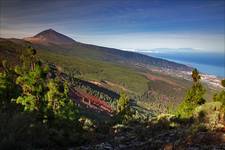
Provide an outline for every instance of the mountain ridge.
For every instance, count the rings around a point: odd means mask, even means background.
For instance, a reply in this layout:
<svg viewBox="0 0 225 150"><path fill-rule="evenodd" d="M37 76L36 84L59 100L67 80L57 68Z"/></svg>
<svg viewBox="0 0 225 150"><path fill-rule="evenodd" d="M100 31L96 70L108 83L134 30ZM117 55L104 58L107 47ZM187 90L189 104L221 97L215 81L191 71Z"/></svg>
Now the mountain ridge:
<svg viewBox="0 0 225 150"><path fill-rule="evenodd" d="M181 95L174 100L179 101L183 96L185 88L179 88L178 90L170 87L175 87L174 85L185 85L185 87L189 87L189 82L176 76L176 71L173 72L174 78L170 75L162 75L169 70L186 71L190 71L193 69L184 65L161 59L129 51L124 51L117 49L104 47L78 42L74 40L72 44L63 44L48 42L50 43L38 43L21 39L0 39L0 60L7 59L11 62L15 62L11 65L17 65L19 61L20 50L26 49L27 46L31 46L37 50L39 57L47 63L54 64L62 68L65 73L70 73L79 78L88 81L95 81L102 84L107 88L119 93L121 89L128 89L131 98L138 98L150 100L154 99L154 100L158 99L159 95L163 95L163 97L169 97L165 101L168 99L173 99L177 95ZM149 79L149 74L159 76L166 79L161 80ZM165 82L167 79L173 81L171 82ZM168 94L168 89L172 90ZM40 34L36 34L36 36L40 36ZM16 50L19 53L15 54ZM107 83L114 83L111 85ZM175 84L169 84L175 82ZM117 85L117 87L113 85Z"/></svg>
<svg viewBox="0 0 225 150"><path fill-rule="evenodd" d="M95 59L99 60L128 65L134 67L141 66L145 68L154 67L158 67L177 70L188 71L192 70L192 68L188 66L181 64L150 56L149 56L135 52L127 51L120 50L120 49L104 47L91 44L82 43L75 40L71 38L52 29L48 29L41 32L37 34L32 37L26 38L23 40L28 41L39 46L45 46L45 48L55 51L64 52L62 53L67 53L70 55L80 56L85 57L90 57L91 59Z"/></svg>
<svg viewBox="0 0 225 150"><path fill-rule="evenodd" d="M37 34L32 37L30 37L24 38L24 40L34 43L40 43L38 44L42 43L47 44L51 43L56 44L74 44L76 41L71 38L60 33L52 29L48 29L46 30L45 30Z"/></svg>

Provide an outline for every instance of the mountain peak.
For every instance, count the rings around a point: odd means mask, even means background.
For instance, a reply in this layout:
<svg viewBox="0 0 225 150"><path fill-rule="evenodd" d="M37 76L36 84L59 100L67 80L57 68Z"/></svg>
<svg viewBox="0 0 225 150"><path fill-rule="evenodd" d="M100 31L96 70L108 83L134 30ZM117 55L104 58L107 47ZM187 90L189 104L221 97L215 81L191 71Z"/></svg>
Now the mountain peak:
<svg viewBox="0 0 225 150"><path fill-rule="evenodd" d="M51 34L61 34L52 29L48 29L46 30L45 30L35 35L34 37L45 36Z"/></svg>
<svg viewBox="0 0 225 150"><path fill-rule="evenodd" d="M50 29L45 30L39 33L32 37L25 38L23 39L31 42L34 43L51 44L49 43L58 44L74 44L76 41L71 38L64 35L50 28Z"/></svg>

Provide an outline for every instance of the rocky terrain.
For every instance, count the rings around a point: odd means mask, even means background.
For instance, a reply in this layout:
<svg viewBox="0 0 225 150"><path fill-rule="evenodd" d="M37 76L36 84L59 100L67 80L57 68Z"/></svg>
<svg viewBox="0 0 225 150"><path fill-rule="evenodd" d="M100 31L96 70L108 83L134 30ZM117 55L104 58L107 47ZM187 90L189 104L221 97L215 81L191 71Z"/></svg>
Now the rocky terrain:
<svg viewBox="0 0 225 150"><path fill-rule="evenodd" d="M78 147L82 150L91 149L99 149L101 150L106 149L110 150L114 149L119 150L131 149L134 150L139 149L143 150L148 149L179 150L207 150L211 149L216 150L221 150L225 148L225 121L224 112L221 108L221 104L217 103L206 104L197 108L195 113L196 117L194 120L190 121L181 122L177 120L175 116L167 114L157 116L156 118L151 118L151 121L144 122L142 121L132 121L127 124L119 125L114 126L107 139L100 143L92 145ZM200 113L199 109L204 111L207 115L202 118L197 117ZM210 104L212 108L207 108ZM196 123L201 120L201 123Z"/></svg>

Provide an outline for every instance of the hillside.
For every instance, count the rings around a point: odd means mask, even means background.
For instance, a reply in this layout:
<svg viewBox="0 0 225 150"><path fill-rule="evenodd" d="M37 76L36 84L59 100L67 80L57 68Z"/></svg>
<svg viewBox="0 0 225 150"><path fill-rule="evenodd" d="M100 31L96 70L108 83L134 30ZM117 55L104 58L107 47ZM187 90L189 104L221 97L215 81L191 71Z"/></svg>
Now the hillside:
<svg viewBox="0 0 225 150"><path fill-rule="evenodd" d="M191 69L190 67L180 64L168 61L161 59L148 56L132 52L124 51L116 49L87 44L81 43L74 40L66 36L51 29L47 30L46 30L39 33L33 37L28 38L24 38L24 40L28 41L34 44L38 44L35 46L39 46L42 48L50 50L48 51L53 51L66 54L67 55L78 56L84 58L84 57L93 59L126 65L139 66L153 67L157 67L169 69L180 70L186 71ZM45 45L47 42L47 46Z"/></svg>
<svg viewBox="0 0 225 150"><path fill-rule="evenodd" d="M224 47L225 21L225 0L189 0L177 1L157 0L0 0L0 150L225 150L225 51Z"/></svg>
<svg viewBox="0 0 225 150"><path fill-rule="evenodd" d="M44 149L48 148L59 149L65 148L86 149L171 149L184 149L188 147L196 149L203 147L207 149L223 148L225 139L224 134L224 91L216 94L213 100L216 102L206 103L212 99L207 97L213 93L201 84L198 71L192 73L193 82L188 80L167 74L164 70L181 71L181 67L169 68L168 64L173 66L175 64L155 58L151 62L158 62L158 65L146 64L138 59L133 59L129 58L126 62L117 61L113 62L108 62L100 59L100 56L107 56L105 50L99 51L99 55L94 56L85 54L79 48L76 56L70 48L71 44L36 43L18 39L0 39L0 60L9 60L2 62L0 76L0 97L1 103L0 107L1 129L0 135L1 139L0 144L0 149L35 149ZM138 61L139 65L134 65L131 61ZM178 105L182 99L184 99L180 105ZM160 71L153 71L157 68ZM184 93L188 88L188 93ZM154 68L152 71L150 65ZM114 54L116 57L121 57ZM127 53L123 51L120 53ZM210 143L206 142L208 139Z"/></svg>
<svg viewBox="0 0 225 150"><path fill-rule="evenodd" d="M37 49L39 57L47 62L55 64L61 68L65 72L69 73L78 78L92 82L114 91L118 93L123 90L127 92L131 98L139 100L152 101L152 102L163 101L171 103L176 103L181 100L187 88L191 86L190 81L177 77L153 71L150 70L163 70L186 71L193 69L184 65L172 62L157 58L151 57L136 53L109 48L86 44L78 42L66 36L51 29L49 29L38 34L33 37L21 39L0 39L1 58L2 60L7 58L11 63L16 64L19 60L18 56L23 48L29 45ZM158 76L157 80L150 76ZM169 88L171 92L167 92Z"/></svg>

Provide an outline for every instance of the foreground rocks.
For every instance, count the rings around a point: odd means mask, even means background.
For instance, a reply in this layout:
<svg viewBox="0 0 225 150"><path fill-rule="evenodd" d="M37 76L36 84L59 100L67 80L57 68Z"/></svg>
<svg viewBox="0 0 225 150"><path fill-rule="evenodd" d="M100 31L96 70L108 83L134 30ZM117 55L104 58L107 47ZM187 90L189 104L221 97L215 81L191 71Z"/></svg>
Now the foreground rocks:
<svg viewBox="0 0 225 150"><path fill-rule="evenodd" d="M131 125L133 126L125 127L122 129L111 139L107 141L103 142L99 144L80 147L79 149L84 150L90 149L107 150L134 150L141 149L139 150L156 149L172 150L175 149L182 150L186 149L191 150L200 150L204 149L211 150L211 149L218 150L225 149L225 133L221 131L214 132L204 131L199 131L195 133L190 133L190 129L181 128L179 129L166 129L168 130L160 129L152 129L149 127L144 127L143 125L133 124Z"/></svg>
<svg viewBox="0 0 225 150"><path fill-rule="evenodd" d="M148 121L137 120L129 121L129 123L117 125L111 128L113 130L110 134L109 138L106 139L97 144L94 144L80 147L77 149L85 150L89 149L108 150L147 150L151 149L174 150L203 150L221 150L225 149L225 123L224 106L219 102L211 102L200 106L196 108L193 114L193 118L186 120L178 119L176 116L168 114L162 114Z"/></svg>

